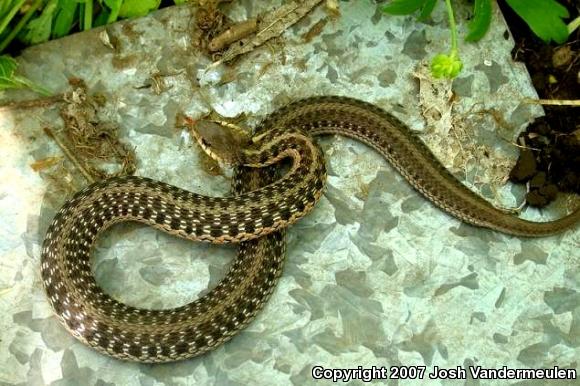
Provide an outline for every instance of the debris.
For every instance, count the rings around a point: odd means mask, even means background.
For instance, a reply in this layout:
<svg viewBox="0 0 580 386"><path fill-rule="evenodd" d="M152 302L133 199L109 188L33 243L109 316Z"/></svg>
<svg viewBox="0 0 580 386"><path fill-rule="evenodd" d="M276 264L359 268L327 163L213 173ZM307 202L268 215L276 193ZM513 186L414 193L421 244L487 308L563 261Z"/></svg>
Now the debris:
<svg viewBox="0 0 580 386"><path fill-rule="evenodd" d="M554 67L563 67L569 65L574 58L575 54L572 49L569 45L563 45L553 50L552 58L552 63Z"/></svg>
<svg viewBox="0 0 580 386"><path fill-rule="evenodd" d="M228 28L223 32L218 35L209 42L208 47L211 52L213 52L221 50L228 46L232 43L239 40L245 38L256 31L258 26L258 18L254 18L233 25Z"/></svg>
<svg viewBox="0 0 580 386"><path fill-rule="evenodd" d="M96 181L91 174L86 170L82 164L73 154L70 150L59 137L54 134L49 128L44 128L45 134L55 141L56 144L60 147L63 152L67 157L83 175L89 183L93 183Z"/></svg>
<svg viewBox="0 0 580 386"><path fill-rule="evenodd" d="M314 38L320 34L325 26L328 22L328 18L324 18L319 21L312 26L304 35L302 35L303 40L308 43L309 42Z"/></svg>
<svg viewBox="0 0 580 386"><path fill-rule="evenodd" d="M232 67L228 67L221 77L217 85L221 86L222 85L229 83L237 79L238 75L237 71Z"/></svg>
<svg viewBox="0 0 580 386"><path fill-rule="evenodd" d="M474 176L464 181L469 185L479 187L486 184L496 196L499 189L505 182L513 162L509 159L488 146L478 144L475 140L477 134L472 132L474 125L466 125L468 115L479 113L467 112L463 114L457 113L454 109L456 102L455 96L451 89L452 83L447 81L434 81L430 74L428 63L422 63L413 75L419 80L419 94L420 104L427 128L425 134L436 157L453 173L460 173L466 176ZM478 174L477 170L487 170L486 175ZM496 206L499 210L510 211L512 209Z"/></svg>
<svg viewBox="0 0 580 386"><path fill-rule="evenodd" d="M221 1L219 0L200 0L196 11L195 22L196 28L193 29L193 34L192 39L201 50L208 51L209 42L223 30L228 21L226 16L218 7Z"/></svg>
<svg viewBox="0 0 580 386"><path fill-rule="evenodd" d="M259 22L256 32L253 36L242 39L231 45L224 53L219 62L229 62L240 55L247 53L271 39L279 36L288 28L300 20L315 7L320 4L322 0L306 0L301 2L295 1L288 3L269 13L265 14Z"/></svg>
<svg viewBox="0 0 580 386"><path fill-rule="evenodd" d="M540 99L524 98L524 103L532 104L547 105L565 106L580 107L580 100L567 100L545 99Z"/></svg>
<svg viewBox="0 0 580 386"><path fill-rule="evenodd" d="M112 40L106 28L104 28L98 35L100 41L107 47L113 50L114 51L116 51L116 47L113 44L114 38L112 42Z"/></svg>
<svg viewBox="0 0 580 386"><path fill-rule="evenodd" d="M24 109L33 108L46 107L57 103L64 102L64 94L58 94L52 96L39 98L37 99L14 102L12 102L4 105L0 105L0 111L18 109Z"/></svg>
<svg viewBox="0 0 580 386"><path fill-rule="evenodd" d="M326 0L325 5L325 9L326 11L329 15L330 16L335 19L339 17L340 17L340 8L338 0Z"/></svg>
<svg viewBox="0 0 580 386"><path fill-rule="evenodd" d="M64 99L66 103L61 109L60 114L64 122L63 139L46 127L45 133L55 140L65 154L75 165L89 182L114 176L132 174L136 168L136 163L134 151L118 140L117 126L107 122L101 122L97 115L98 107L102 102L98 96L88 96L85 83L79 79L74 78L68 81L73 87L72 91L65 94ZM104 170L103 163L107 166L113 166L112 170Z"/></svg>
<svg viewBox="0 0 580 386"><path fill-rule="evenodd" d="M39 160L36 161L31 164L30 165L33 171L37 172L51 167L59 163L59 162L64 158L59 156L55 156L53 157L49 157Z"/></svg>
<svg viewBox="0 0 580 386"><path fill-rule="evenodd" d="M8 287L0 289L0 296L2 296L11 291L14 287L13 285L12 287Z"/></svg>

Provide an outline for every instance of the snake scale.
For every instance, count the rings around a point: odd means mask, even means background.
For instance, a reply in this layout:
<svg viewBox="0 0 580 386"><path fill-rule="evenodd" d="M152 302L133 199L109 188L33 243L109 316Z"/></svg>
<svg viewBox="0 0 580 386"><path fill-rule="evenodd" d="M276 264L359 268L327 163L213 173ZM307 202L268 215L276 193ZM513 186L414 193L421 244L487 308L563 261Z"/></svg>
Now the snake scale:
<svg viewBox="0 0 580 386"><path fill-rule="evenodd" d="M310 137L328 134L339 134L361 141L377 151L418 191L444 211L470 224L518 236L535 237L555 234L573 226L580 218L580 210L555 221L539 223L526 221L499 210L467 188L445 169L418 137L396 118L376 106L346 97L327 96L310 98L292 103L267 117L257 129L252 141L235 156L242 165L236 169L233 180L233 197L205 197L152 179L130 176L113 178L92 185L77 193L56 215L47 232L42 248L41 273L48 299L61 322L78 339L101 352L117 358L142 362L167 362L200 355L228 340L251 321L270 296L282 270L285 251L285 228L310 211L323 192L326 176L324 159L320 149ZM219 243L239 242L238 254L224 279L204 296L186 305L174 309L154 310L135 308L121 303L104 293L93 279L90 263L91 250L99 234L106 228L123 221L137 221L184 238ZM290 158L289 172L281 175L279 161Z"/></svg>

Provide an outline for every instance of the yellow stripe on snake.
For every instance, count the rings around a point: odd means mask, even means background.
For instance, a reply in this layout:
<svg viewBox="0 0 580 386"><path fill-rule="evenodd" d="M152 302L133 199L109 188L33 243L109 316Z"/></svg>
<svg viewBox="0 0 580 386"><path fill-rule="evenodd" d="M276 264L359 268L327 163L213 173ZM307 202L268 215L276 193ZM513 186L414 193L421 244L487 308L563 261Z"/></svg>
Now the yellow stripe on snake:
<svg viewBox="0 0 580 386"><path fill-rule="evenodd" d="M64 326L78 339L101 352L117 358L145 362L167 362L200 355L228 340L251 321L270 296L282 270L285 251L284 228L309 212L323 193L326 176L323 154L310 137L328 134L339 134L361 141L377 151L418 191L444 211L470 224L518 236L528 237L547 236L574 226L580 218L580 210L556 221L537 223L517 218L498 209L467 188L445 169L424 144L397 119L375 106L353 99L333 96L311 98L293 103L269 116L258 128L252 140L233 150L231 162L241 163L233 178L233 197L206 197L154 180L133 176L113 178L90 186L78 193L58 212L48 230L42 249L41 274L49 301ZM215 243L240 243L238 254L224 279L206 295L184 306L166 310L147 310L127 306L105 294L96 283L90 269L90 255L97 236L114 223L136 221L184 238ZM229 142L207 132L208 138L198 138L203 148L210 152ZM288 158L292 161L289 171L280 177L278 162Z"/></svg>

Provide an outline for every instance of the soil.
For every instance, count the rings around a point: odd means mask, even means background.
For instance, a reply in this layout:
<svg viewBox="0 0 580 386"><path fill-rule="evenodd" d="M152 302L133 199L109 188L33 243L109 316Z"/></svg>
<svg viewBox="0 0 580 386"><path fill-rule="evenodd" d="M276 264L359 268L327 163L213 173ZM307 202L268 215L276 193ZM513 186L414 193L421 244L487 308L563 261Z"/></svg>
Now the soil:
<svg viewBox="0 0 580 386"><path fill-rule="evenodd" d="M529 188L525 199L530 206L543 207L556 198L559 192L574 192L580 195L580 108L568 106L544 106L546 116L535 120L518 138L518 143L521 147L519 160L509 175L512 182L525 183ZM514 60L525 63L540 99L563 99L580 100L580 29L576 30L563 45L547 44L537 38L525 23L504 1L498 1L516 43L512 53ZM568 21L573 20L580 13L580 3L575 0L558 0L568 8L571 17Z"/></svg>

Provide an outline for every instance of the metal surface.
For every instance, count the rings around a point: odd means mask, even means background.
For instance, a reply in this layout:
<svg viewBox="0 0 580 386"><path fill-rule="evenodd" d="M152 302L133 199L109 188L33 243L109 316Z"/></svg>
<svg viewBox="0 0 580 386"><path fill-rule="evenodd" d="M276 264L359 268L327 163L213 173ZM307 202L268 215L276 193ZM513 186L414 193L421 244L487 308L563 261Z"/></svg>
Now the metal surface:
<svg viewBox="0 0 580 386"><path fill-rule="evenodd" d="M0 186L0 382L11 384L265 384L312 384L311 366L338 367L412 365L450 367L476 364L488 367L578 367L580 322L579 232L537 240L524 240L466 226L440 212L409 188L379 156L362 145L343 139L323 140L330 174L328 191L312 214L289 230L288 257L282 277L268 304L247 330L208 356L171 365L151 366L122 363L103 356L74 341L52 315L39 280L40 244L51 217L64 198L45 199L67 183L66 173L57 187L29 168L33 161L62 153L42 132L43 125L60 125L55 109L0 112L0 178L11 183ZM325 14L319 9L286 33L282 41L250 54L235 64L233 82L219 84L229 71L221 66L205 71L211 61L190 47L191 10L182 7L166 9L148 17L108 27L109 34L120 42L116 52L101 43L96 30L28 49L19 60L26 75L57 91L66 89L68 76L85 78L92 92L103 92L108 98L101 115L120 125L124 140L136 147L139 174L171 183L202 194L217 195L226 193L230 182L223 176L209 176L200 165L199 153L186 134L174 128L177 111L196 117L212 108L229 117L245 112L251 125L286 102L313 95L330 94L348 95L380 105L420 132L433 151L455 172L484 195L505 206L514 206L521 197L521 188L494 188L498 175L505 175L517 152L507 141L540 110L520 102L521 98L536 96L521 65L512 63L509 53L513 43L503 36L505 28L496 11L492 31L481 43L460 47L466 68L452 86L456 94L452 110L436 109L443 122L465 121L466 137L490 150L490 158L477 164L457 147L445 147L455 133L446 136L426 124L424 80L412 76L418 61L446 49L447 30L442 23L420 25L412 18L381 17L370 2L341 2L343 18L329 22L321 34L306 45L300 37ZM178 306L196 298L224 275L234 250L200 245L164 236L153 230L131 227L116 228L99 242L94 264L97 280L107 292L129 304L162 307ZM231 12L238 21L271 4L242 1ZM156 71L165 74L166 90L159 95L142 87ZM559 213L527 211L524 216L533 219L559 217ZM6 94L10 99L24 99L31 95L21 92ZM438 11L436 21L444 20L446 15ZM468 15L461 9L458 20Z"/></svg>

